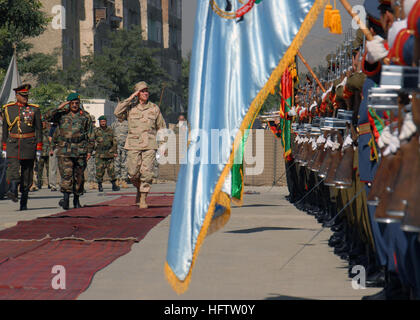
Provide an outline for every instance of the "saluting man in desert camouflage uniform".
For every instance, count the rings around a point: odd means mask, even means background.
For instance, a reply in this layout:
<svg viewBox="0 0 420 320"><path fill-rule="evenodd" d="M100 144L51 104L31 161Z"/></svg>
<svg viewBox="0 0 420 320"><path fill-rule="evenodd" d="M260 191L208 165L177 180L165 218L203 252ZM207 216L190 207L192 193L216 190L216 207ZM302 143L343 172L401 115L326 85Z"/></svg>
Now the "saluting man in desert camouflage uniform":
<svg viewBox="0 0 420 320"><path fill-rule="evenodd" d="M128 133L128 121L125 119L120 117L117 121L113 122L111 126L114 132L114 135L117 141L117 155L114 162L115 171L118 178L118 185L124 188L128 188L127 183L128 176L127 167L127 151L124 147Z"/></svg>
<svg viewBox="0 0 420 320"><path fill-rule="evenodd" d="M94 145L94 140L92 122L89 113L80 109L80 96L76 93L72 93L67 97L67 101L62 103L58 108L48 111L44 117L49 121L58 123L57 132L57 151L58 165L61 178L61 191L64 195L63 199L59 203L65 210L69 209L69 201L70 193L74 193L74 198L73 203L75 208L80 208L79 196L84 193L84 172L86 168L87 162L91 156Z"/></svg>
<svg viewBox="0 0 420 320"><path fill-rule="evenodd" d="M158 147L156 136L159 129L166 129L166 124L164 119L158 106L149 101L148 83L142 81L135 85L134 92L130 97L118 104L114 112L117 118L122 117L127 118L129 130L125 146L128 151L128 161L127 159L128 174L131 181L137 189L137 200L140 208L147 208L146 198L151 188L156 151Z"/></svg>
<svg viewBox="0 0 420 320"><path fill-rule="evenodd" d="M112 128L107 126L107 120L105 116L101 116L98 120L99 120L100 126L94 129L95 153L96 177L98 184L99 193L103 191L103 185L102 187L103 177L106 170L107 172L112 184L112 191L119 191L120 189L116 184L116 180L114 166L114 159L117 155L117 142L114 136Z"/></svg>

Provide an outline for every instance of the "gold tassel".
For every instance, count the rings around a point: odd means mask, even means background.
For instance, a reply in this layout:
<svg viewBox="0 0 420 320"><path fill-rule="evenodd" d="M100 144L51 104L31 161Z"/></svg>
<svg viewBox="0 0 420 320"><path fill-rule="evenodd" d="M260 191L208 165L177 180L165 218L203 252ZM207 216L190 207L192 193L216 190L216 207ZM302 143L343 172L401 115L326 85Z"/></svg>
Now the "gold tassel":
<svg viewBox="0 0 420 320"><path fill-rule="evenodd" d="M275 94L275 87L273 86L270 90L270 94L273 95Z"/></svg>
<svg viewBox="0 0 420 320"><path fill-rule="evenodd" d="M324 13L323 27L326 28L330 28L331 22L332 5L331 4L327 4L325 8Z"/></svg>
<svg viewBox="0 0 420 320"><path fill-rule="evenodd" d="M330 29L331 33L338 34L342 34L342 27L340 11L337 9L333 10L332 9L331 20L331 27Z"/></svg>

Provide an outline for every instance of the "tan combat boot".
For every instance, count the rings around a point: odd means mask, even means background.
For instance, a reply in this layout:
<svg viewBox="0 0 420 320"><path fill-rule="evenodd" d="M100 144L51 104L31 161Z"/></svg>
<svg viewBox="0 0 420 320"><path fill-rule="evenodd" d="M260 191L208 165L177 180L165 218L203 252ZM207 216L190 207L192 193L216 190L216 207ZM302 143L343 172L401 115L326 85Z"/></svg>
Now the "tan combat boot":
<svg viewBox="0 0 420 320"><path fill-rule="evenodd" d="M96 183L92 182L90 182L90 187L89 185L90 190L96 190L97 188L97 187Z"/></svg>
<svg viewBox="0 0 420 320"><path fill-rule="evenodd" d="M140 199L139 208L142 209L148 208L148 206L146 202L147 194L148 193L142 192L140 194Z"/></svg>

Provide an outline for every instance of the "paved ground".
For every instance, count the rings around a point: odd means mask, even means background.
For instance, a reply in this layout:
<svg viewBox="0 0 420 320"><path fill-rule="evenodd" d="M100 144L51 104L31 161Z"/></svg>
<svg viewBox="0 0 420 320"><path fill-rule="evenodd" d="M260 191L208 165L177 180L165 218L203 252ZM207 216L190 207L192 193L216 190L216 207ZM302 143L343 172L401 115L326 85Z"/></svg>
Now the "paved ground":
<svg viewBox="0 0 420 320"><path fill-rule="evenodd" d="M364 295L377 293L380 289L354 290L347 275L346 264L338 257L334 255L327 242L332 233L329 229L323 229L312 216L297 210L284 199L287 192L285 187L247 187L245 191L256 192L252 194L246 194L243 208L233 207L231 218L225 227L207 238L204 243L193 270L190 288L185 294L179 296L171 289L164 276L163 269L165 260L170 217L158 224L141 242L134 244L131 251L97 273L88 289L78 299L151 299L155 300L196 299L222 300L227 299L248 299L252 300L267 299L359 299ZM29 220L63 211L57 206L62 194L44 189L30 194L29 210L23 213L18 211L18 205L8 200L0 201L0 229L14 226L18 220ZM105 195L112 194L110 185L104 185L105 192L101 194L91 191L81 198L81 204L92 204L119 197ZM153 185L152 191L174 191L175 183ZM123 190L134 193L134 188Z"/></svg>

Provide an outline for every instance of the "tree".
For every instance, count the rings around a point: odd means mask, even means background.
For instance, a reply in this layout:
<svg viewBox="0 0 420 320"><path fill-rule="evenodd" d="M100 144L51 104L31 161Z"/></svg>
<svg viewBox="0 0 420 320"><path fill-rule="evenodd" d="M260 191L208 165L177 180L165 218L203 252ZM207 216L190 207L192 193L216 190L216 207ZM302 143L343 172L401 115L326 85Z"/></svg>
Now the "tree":
<svg viewBox="0 0 420 320"><path fill-rule="evenodd" d="M41 11L42 3L38 0L0 0L0 69L7 69L9 63L13 52L13 47L15 43L18 52L23 52L28 50L30 46L22 41L29 37L35 37L40 35L45 30L49 20L45 13Z"/></svg>
<svg viewBox="0 0 420 320"><path fill-rule="evenodd" d="M149 83L150 101L159 101L162 87L164 86L169 87L173 86L173 82L154 57L158 54L159 49L154 49L146 48L141 36L142 32L139 26L129 30L118 30L110 32L109 37L109 45L103 48L101 53L92 54L84 58L83 68L88 76L82 83L81 93L87 96L94 97L105 97L111 100L123 99L129 96L133 91L134 85L143 79Z"/></svg>
<svg viewBox="0 0 420 320"><path fill-rule="evenodd" d="M189 76L190 70L191 54L191 50L187 55L187 57L182 59L182 72L181 83L183 92L182 96L183 104L184 105L186 110L188 110L189 96Z"/></svg>
<svg viewBox="0 0 420 320"><path fill-rule="evenodd" d="M60 84L51 82L50 83L40 84L33 88L31 90L30 98L32 102L39 105L41 110L42 115L44 113L49 109L57 107L60 103L64 101L69 93L69 90L64 86Z"/></svg>

